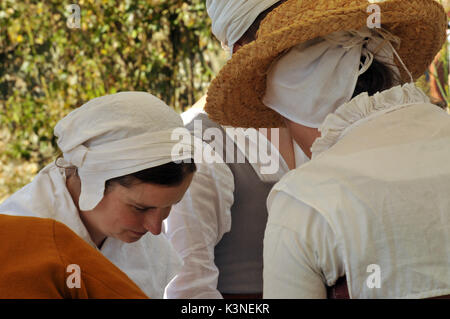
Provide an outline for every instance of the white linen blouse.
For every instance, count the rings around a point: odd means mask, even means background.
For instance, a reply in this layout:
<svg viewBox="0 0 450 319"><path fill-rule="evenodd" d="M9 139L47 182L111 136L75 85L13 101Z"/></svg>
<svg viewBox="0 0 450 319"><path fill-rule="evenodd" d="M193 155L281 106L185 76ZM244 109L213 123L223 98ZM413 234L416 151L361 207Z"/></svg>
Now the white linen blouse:
<svg viewBox="0 0 450 319"><path fill-rule="evenodd" d="M181 202L174 206L166 221L167 234L169 239L182 258L184 264L181 270L169 284L166 290L166 298L191 298L218 299L223 297L217 289L219 271L214 262L214 249L225 233L229 232L232 226L231 214L230 210L234 200L234 178L232 172L226 164L222 163L207 164L197 163L197 171L189 188ZM260 169L263 164L259 162L251 162L252 167L261 180L267 182L280 180L283 175L289 171L288 167L275 147L267 141L272 148L272 160L280 159L280 166L277 173L269 175L261 174ZM249 161L249 155L257 150L257 139L267 139L258 131L256 135L248 134L246 149L244 138L237 138L237 147ZM186 112L182 114L183 121L187 123L200 113L205 113L201 108L192 108ZM295 143L295 163L299 165L309 159ZM236 137L245 132L236 131ZM251 136L258 136L255 141Z"/></svg>
<svg viewBox="0 0 450 319"><path fill-rule="evenodd" d="M421 190L420 177L414 180L415 186L409 192L400 187L398 193L411 199L391 202L387 190L375 188L389 185L389 191L396 191L396 183L411 180L411 167L418 167L415 158L398 159L401 163L392 159L388 149L407 156L419 150L427 150L427 145L417 145L413 133L441 144L440 157L450 157L447 118L445 112L430 104L424 93L411 83L384 91L373 96L359 95L327 117L321 127L322 136L312 146L313 160L304 166L290 172L275 185L268 197L267 203L269 216L264 239L264 298L327 298L326 286L333 286L338 278L346 275L351 298L425 298L450 294L450 278L448 270L450 266L450 219L447 201L441 196L441 203L417 204L428 199L417 197ZM342 175L333 175L336 160L340 167L347 167L350 173L349 180L357 184L344 184L344 188L330 188L329 192L318 194L310 186L309 181L313 181L323 190L328 190L324 185L325 180L331 184ZM394 124L404 121L409 124L395 126L395 130L405 130L391 138L388 133L385 116L383 121L378 120L386 114L395 116ZM369 164L373 171L360 175L352 173L354 168L361 170L362 165L353 159L367 158L372 151L374 155ZM372 195L356 196L367 193L351 187L357 194L353 198L345 193L346 185L358 185L374 186ZM321 167L327 167L326 172L314 173L325 177L313 177L311 169L302 175L303 181L299 180L301 172L315 160L320 160ZM380 263L381 286L366 284L375 268L368 268L372 264ZM416 175L433 176L434 170L442 165L426 162ZM359 128L364 128L364 133L376 131L381 133L363 136L359 136L360 131L352 135ZM416 144L412 146L397 136L409 136ZM429 123L423 114L429 114L437 122ZM372 143L364 156L360 154L367 143ZM420 237L430 231L434 234L428 239ZM351 136L351 142L340 143L347 135ZM422 211L423 205L429 208L429 217ZM310 203L324 203L313 207L306 203L305 198ZM396 207L400 202L404 205L400 211ZM435 263L427 261L429 256L433 256ZM430 136L429 131L434 130L435 136ZM393 183L379 183L393 179ZM412 234L406 229L417 229ZM361 152L355 151L355 147L361 147ZM411 127L409 123L416 123L416 127ZM342 210L345 216L338 214ZM370 182L370 175L375 182Z"/></svg>

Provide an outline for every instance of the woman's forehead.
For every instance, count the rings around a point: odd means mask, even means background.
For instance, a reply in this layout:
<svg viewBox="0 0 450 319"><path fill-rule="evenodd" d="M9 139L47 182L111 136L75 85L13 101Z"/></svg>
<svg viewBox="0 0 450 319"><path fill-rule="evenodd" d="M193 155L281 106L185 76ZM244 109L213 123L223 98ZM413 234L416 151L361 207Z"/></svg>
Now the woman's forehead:
<svg viewBox="0 0 450 319"><path fill-rule="evenodd" d="M132 204L135 204L144 207L165 207L170 206L179 201L180 201L184 194L186 186L184 182L179 185L173 186L169 186L145 183L138 183L128 187L121 186L118 195Z"/></svg>

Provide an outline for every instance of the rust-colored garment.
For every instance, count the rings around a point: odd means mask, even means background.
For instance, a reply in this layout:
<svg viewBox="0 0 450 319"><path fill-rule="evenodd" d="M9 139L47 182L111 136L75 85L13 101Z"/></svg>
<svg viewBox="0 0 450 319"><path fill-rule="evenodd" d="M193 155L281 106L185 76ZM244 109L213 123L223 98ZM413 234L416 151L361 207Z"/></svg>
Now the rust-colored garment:
<svg viewBox="0 0 450 319"><path fill-rule="evenodd" d="M142 299L147 297L127 276L100 253L64 225L54 220L41 218L0 215L0 298L26 299L31 298L39 299L56 298L96 298L103 299L110 298L119 299L123 298ZM77 264L80 269L80 288L69 288L66 282L68 278L76 272L67 267L72 264Z"/></svg>

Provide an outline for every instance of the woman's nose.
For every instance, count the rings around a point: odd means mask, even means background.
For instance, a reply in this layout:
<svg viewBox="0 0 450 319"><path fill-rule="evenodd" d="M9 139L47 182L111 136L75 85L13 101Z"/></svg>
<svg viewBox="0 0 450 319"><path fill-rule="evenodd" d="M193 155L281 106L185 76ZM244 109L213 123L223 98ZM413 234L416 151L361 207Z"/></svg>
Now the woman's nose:
<svg viewBox="0 0 450 319"><path fill-rule="evenodd" d="M145 218L144 225L145 229L146 229L154 235L158 235L161 233L163 220L167 218L170 212L170 207L168 208L158 209L150 213L147 213L147 215Z"/></svg>

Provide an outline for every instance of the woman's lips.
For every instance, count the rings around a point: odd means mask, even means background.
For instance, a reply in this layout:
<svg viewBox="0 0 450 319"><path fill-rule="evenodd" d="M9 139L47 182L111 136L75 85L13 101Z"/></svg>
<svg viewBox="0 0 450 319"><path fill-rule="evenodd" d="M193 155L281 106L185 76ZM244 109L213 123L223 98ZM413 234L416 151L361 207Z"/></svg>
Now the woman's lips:
<svg viewBox="0 0 450 319"><path fill-rule="evenodd" d="M146 234L148 232L137 232L129 230L136 236L142 236Z"/></svg>

